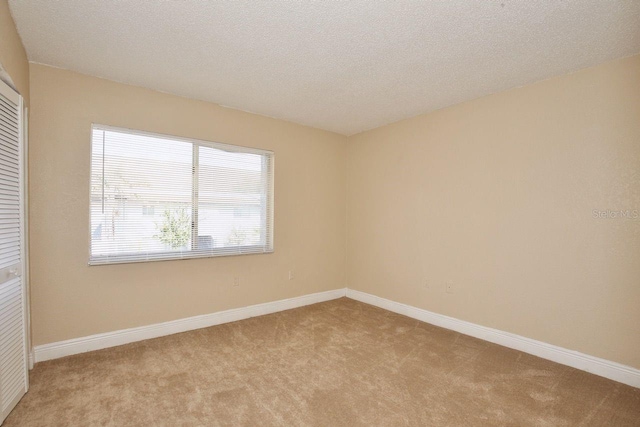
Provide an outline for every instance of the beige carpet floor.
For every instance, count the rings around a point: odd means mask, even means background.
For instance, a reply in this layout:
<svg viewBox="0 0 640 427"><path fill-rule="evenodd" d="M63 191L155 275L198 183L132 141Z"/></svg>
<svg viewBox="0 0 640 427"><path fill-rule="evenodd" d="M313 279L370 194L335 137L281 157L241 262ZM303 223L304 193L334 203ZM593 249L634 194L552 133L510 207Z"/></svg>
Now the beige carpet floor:
<svg viewBox="0 0 640 427"><path fill-rule="evenodd" d="M430 325L345 298L270 315L37 364L31 375L31 389L4 423L3 427L26 426L219 426L236 425L329 426L640 426L640 390L522 353Z"/></svg>

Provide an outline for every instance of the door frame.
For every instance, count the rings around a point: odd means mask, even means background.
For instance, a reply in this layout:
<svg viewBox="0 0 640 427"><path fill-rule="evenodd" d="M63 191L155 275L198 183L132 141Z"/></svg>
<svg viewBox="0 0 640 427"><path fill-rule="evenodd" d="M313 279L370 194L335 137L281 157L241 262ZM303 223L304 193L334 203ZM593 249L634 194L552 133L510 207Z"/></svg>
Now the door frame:
<svg viewBox="0 0 640 427"><path fill-rule="evenodd" d="M24 104L22 96L21 99L22 105L20 150L21 160L20 166L21 192L21 205L22 209L21 224L21 228L23 259L22 267L24 305L23 306L25 317L24 325L25 327L25 338L27 366L27 392L29 388L29 372L34 366L34 357L32 349L31 330L30 293L29 227L29 157L28 144L29 108Z"/></svg>

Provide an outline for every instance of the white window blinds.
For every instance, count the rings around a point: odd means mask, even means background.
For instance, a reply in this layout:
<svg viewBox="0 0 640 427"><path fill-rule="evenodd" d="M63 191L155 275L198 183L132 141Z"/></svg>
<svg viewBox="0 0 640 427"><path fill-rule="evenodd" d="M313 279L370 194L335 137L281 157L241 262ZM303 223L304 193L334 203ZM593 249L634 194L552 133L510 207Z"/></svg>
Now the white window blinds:
<svg viewBox="0 0 640 427"><path fill-rule="evenodd" d="M273 252L273 184L274 154L268 151L217 143L186 139L94 125L92 129L91 191L90 212L91 230L90 265L101 264Z"/></svg>

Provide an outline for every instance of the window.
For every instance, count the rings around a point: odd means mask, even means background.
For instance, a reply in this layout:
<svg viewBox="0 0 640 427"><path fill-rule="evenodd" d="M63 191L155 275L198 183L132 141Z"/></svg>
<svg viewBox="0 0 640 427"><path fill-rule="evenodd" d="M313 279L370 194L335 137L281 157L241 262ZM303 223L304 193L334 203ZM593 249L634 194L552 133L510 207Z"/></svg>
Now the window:
<svg viewBox="0 0 640 427"><path fill-rule="evenodd" d="M91 224L90 265L175 259L273 252L273 182L274 154L268 151L210 142L200 141L94 125L92 131L90 220Z"/></svg>

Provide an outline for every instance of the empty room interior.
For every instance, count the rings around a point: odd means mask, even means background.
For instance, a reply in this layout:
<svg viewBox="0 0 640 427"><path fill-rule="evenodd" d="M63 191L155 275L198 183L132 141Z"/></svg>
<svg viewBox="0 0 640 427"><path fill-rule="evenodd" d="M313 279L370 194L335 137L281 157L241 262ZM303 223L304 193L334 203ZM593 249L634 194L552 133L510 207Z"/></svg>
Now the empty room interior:
<svg viewBox="0 0 640 427"><path fill-rule="evenodd" d="M640 426L640 0L510 0L392 1L0 0L0 425L7 426Z"/></svg>

